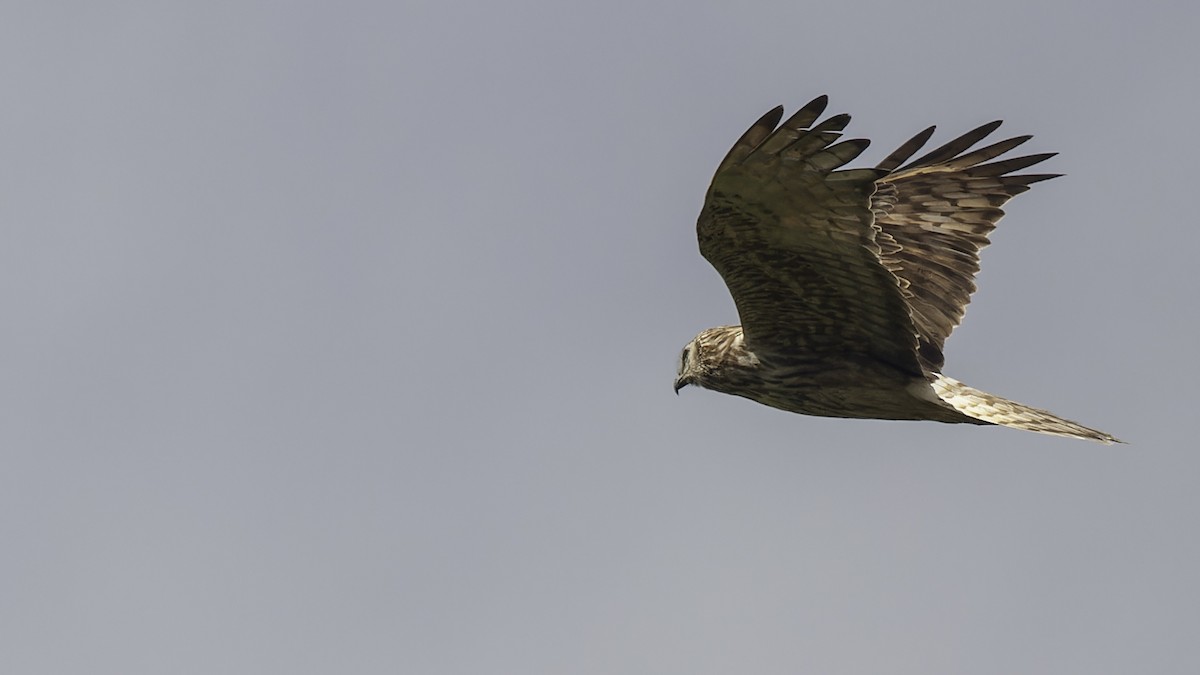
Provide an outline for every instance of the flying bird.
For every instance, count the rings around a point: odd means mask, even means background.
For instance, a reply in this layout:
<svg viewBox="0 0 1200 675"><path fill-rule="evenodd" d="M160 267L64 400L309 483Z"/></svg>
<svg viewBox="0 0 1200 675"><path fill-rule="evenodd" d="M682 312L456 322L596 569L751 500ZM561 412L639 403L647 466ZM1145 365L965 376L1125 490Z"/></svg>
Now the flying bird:
<svg viewBox="0 0 1200 675"><path fill-rule="evenodd" d="M696 226L700 251L726 281L742 324L702 330L682 351L674 391L692 385L743 397L783 410L816 416L998 425L1107 443L1121 442L1113 436L1041 410L980 391L942 374L944 342L961 320L974 290L980 251L1003 214L1002 205L1034 184L1059 174L1014 174L1054 156L1050 153L996 159L1032 138L1019 136L970 150L999 127L1000 121L985 124L909 162L934 133L934 126L920 132L873 168L841 169L869 146L866 139L839 140L851 117L840 113L817 123L829 100L820 95L781 124L783 107L773 108L743 134L718 167Z"/></svg>

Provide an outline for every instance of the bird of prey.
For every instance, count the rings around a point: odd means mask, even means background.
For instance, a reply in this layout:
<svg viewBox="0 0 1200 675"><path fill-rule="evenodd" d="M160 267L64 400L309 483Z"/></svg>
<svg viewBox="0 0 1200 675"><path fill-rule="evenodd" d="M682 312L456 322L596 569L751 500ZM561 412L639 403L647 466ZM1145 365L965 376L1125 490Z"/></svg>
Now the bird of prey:
<svg viewBox="0 0 1200 675"><path fill-rule="evenodd" d="M1121 442L1111 435L1040 410L977 390L942 374L944 342L961 319L975 287L980 254L1010 198L1057 174L1015 174L1053 156L1053 152L995 160L1031 138L1024 135L970 150L1001 124L987 123L910 162L935 131L931 126L906 142L874 168L841 169L869 145L866 139L838 141L850 118L841 113L816 124L828 102L822 95L782 122L783 107L773 108L744 133L718 167L697 224L700 252L722 276L734 300L741 324L703 330L681 352L675 391L688 384L747 398L786 411L818 416L998 425L1107 443Z"/></svg>

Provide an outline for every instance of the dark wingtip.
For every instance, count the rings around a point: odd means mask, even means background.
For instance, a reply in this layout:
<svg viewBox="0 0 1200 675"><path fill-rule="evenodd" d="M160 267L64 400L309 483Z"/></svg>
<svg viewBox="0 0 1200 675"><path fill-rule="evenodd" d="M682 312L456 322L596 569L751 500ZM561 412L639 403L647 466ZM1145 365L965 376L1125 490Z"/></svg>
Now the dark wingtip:
<svg viewBox="0 0 1200 675"><path fill-rule="evenodd" d="M1025 184L1030 184L1061 177L1067 174L1055 173L1053 174L1029 174L1020 176Z"/></svg>
<svg viewBox="0 0 1200 675"><path fill-rule="evenodd" d="M936 129L936 125L931 125L914 136L904 143L878 164L876 168L888 172L896 170L902 164L912 157L919 149L925 145L932 136Z"/></svg>
<svg viewBox="0 0 1200 675"><path fill-rule="evenodd" d="M830 117L821 123L820 127L831 130L840 130L845 128L851 120L851 116L847 113L840 113Z"/></svg>
<svg viewBox="0 0 1200 675"><path fill-rule="evenodd" d="M769 124L772 130L777 126L783 115L784 111L784 105L777 105L760 117L754 126L765 124Z"/></svg>

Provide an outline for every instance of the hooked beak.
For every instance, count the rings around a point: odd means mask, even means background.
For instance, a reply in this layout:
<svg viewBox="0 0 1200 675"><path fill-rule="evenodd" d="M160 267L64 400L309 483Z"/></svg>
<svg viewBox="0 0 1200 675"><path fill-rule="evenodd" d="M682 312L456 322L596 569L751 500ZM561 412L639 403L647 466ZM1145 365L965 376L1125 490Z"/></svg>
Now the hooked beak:
<svg viewBox="0 0 1200 675"><path fill-rule="evenodd" d="M685 375L675 380L674 385L674 391L678 396L680 389L692 383L690 381Z"/></svg>

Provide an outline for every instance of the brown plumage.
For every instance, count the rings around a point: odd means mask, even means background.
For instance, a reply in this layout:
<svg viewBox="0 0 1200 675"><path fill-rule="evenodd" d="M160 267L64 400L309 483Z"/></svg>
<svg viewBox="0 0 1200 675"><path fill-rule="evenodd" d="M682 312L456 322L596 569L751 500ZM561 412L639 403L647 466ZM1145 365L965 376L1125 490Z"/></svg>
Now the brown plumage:
<svg viewBox="0 0 1200 675"><path fill-rule="evenodd" d="M742 324L704 330L683 350L675 388L693 384L793 412L832 417L928 420L955 423L994 424L1109 443L1120 442L1112 436L1042 411L981 392L940 374L943 344L962 317L974 288L980 253L1009 199L1055 174L1012 174L1053 156L1038 154L992 161L1030 139L1023 135L970 151L1001 124L985 124L910 162L935 130L925 129L871 169L840 169L868 147L863 138L837 142L850 117L836 114L815 125L828 101L821 95L781 124L782 107L769 111L738 140L718 168L696 227L701 252L723 277L735 301Z"/></svg>

